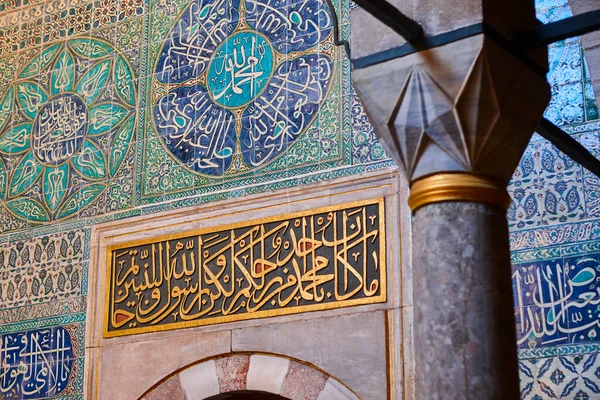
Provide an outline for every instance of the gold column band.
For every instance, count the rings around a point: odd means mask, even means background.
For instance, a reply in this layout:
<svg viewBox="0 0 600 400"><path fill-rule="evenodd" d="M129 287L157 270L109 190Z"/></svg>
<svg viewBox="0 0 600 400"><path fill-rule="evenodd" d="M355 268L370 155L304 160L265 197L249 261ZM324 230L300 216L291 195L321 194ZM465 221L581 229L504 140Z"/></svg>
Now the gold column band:
<svg viewBox="0 0 600 400"><path fill-rule="evenodd" d="M484 203L502 207L506 210L510 204L510 198L503 183L497 180L480 176L464 173L449 173L445 174L438 174L421 179L413 183L408 201L410 207L413 212L419 208L428 204L443 202L460 201Z"/></svg>

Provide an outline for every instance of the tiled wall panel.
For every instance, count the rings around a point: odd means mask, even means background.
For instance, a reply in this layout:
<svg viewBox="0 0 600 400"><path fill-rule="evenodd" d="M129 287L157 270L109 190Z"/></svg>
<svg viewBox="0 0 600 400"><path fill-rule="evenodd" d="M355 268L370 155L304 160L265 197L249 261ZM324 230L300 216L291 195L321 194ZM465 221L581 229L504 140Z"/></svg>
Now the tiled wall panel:
<svg viewBox="0 0 600 400"><path fill-rule="evenodd" d="M566 156L540 136L535 134L513 177L509 190L512 200L507 216L509 222L512 253L514 303L520 362L521 394L522 399L571 399L584 400L600 398L600 366L599 362L600 304L599 279L600 269L600 239L598 178ZM544 116L560 126L594 154L600 156L598 109L591 87L591 81L579 38L571 38L549 46L550 68L548 80L552 87L552 100ZM567 0L537 0L538 18L545 23L571 17L571 12Z"/></svg>
<svg viewBox="0 0 600 400"><path fill-rule="evenodd" d="M350 65L342 50L334 45L332 15L324 0L291 1L259 0L0 0L0 359L0 399L82 398L83 394L84 344L90 229L97 223L327 180L391 166L351 86ZM335 0L343 37L349 37L349 1Z"/></svg>
<svg viewBox="0 0 600 400"><path fill-rule="evenodd" d="M90 228L99 222L291 187L384 168L390 165L351 86L349 61L333 43L330 15L322 0L276 2L271 0L144 0L94 1L0 0L0 351L12 360L4 364L0 383L1 398L77 398L83 396L83 357ZM600 271L599 180L536 135L514 176L510 189L513 200L508 214L514 267L515 309L519 339L523 398L593 398L598 395L598 306L597 275ZM552 101L545 115L595 152L600 153L598 113L583 52L577 37L550 46ZM260 74L238 93L224 69L232 52L254 57L240 46L244 39L264 42ZM571 15L566 0L538 0L539 19L548 23ZM290 28L270 30L261 20L272 7L290 21ZM334 1L340 17L343 37L348 37L349 1ZM14 350L15 342L40 345L39 351ZM207 30L217 34L215 43L205 45ZM31 376L47 370L47 374L38 385ZM255 138L250 132L265 132Z"/></svg>

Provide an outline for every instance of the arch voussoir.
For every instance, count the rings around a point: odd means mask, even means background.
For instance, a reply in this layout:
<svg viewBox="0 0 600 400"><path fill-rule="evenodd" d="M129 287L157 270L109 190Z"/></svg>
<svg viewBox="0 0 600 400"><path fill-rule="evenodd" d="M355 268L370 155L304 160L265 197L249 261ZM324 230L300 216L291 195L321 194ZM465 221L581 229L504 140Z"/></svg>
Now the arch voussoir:
<svg viewBox="0 0 600 400"><path fill-rule="evenodd" d="M167 392L171 398L178 400L203 400L220 394L244 391L251 391L272 393L293 400L359 400L358 396L342 383L315 367L289 358L274 355L256 354L230 354L200 362L189 366L169 377L143 396L141 400L154 400L163 399Z"/></svg>

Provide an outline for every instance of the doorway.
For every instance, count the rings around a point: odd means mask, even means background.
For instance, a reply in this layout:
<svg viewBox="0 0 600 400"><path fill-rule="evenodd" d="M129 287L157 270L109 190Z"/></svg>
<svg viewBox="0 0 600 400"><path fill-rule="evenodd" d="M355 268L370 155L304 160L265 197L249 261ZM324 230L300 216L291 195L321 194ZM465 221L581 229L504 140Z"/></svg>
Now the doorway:
<svg viewBox="0 0 600 400"><path fill-rule="evenodd" d="M274 394L265 392L255 391L237 391L233 392L225 393L210 397L204 400L289 400L291 399Z"/></svg>

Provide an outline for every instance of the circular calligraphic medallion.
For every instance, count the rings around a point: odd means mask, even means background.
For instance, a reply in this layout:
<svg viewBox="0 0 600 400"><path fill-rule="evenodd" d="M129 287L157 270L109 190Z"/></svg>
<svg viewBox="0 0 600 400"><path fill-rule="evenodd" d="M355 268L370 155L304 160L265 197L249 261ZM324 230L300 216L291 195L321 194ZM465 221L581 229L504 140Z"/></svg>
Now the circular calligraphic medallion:
<svg viewBox="0 0 600 400"><path fill-rule="evenodd" d="M232 108L243 106L256 98L266 86L272 73L273 65L273 52L269 43L264 37L253 32L240 32L230 37L217 48L210 63L207 76L207 87L213 101L225 107Z"/></svg>
<svg viewBox="0 0 600 400"><path fill-rule="evenodd" d="M283 2L279 0L217 0L213 2L192 0L175 21L158 54L152 88L154 126L166 150L185 167L207 176L222 176L226 173L263 167L282 154L314 123L334 75L332 54L321 51L321 44L332 39L333 23L325 0L304 0L300 2Z"/></svg>
<svg viewBox="0 0 600 400"><path fill-rule="evenodd" d="M104 202L108 196L101 196L117 180L125 160L132 155L129 149L134 136L136 93L132 66L124 56L104 40L90 37L74 38L46 47L26 64L7 87L0 88L0 194L4 206L17 218L37 223L44 223L79 215L84 209L98 206L97 211L90 211L90 215L107 211Z"/></svg>
<svg viewBox="0 0 600 400"><path fill-rule="evenodd" d="M79 96L73 93L63 93L51 99L42 106L35 120L31 138L33 154L38 161L44 164L61 164L70 159L79 151L83 144L87 132L88 118L88 110L85 101Z"/></svg>

